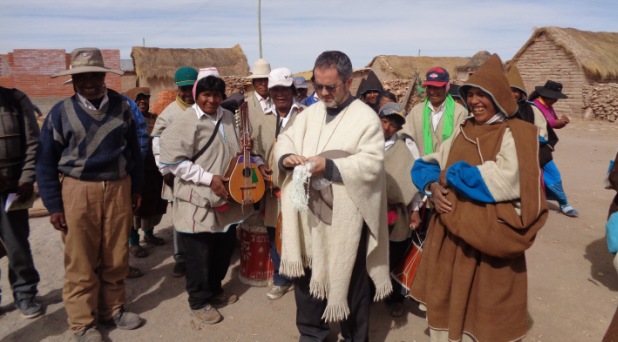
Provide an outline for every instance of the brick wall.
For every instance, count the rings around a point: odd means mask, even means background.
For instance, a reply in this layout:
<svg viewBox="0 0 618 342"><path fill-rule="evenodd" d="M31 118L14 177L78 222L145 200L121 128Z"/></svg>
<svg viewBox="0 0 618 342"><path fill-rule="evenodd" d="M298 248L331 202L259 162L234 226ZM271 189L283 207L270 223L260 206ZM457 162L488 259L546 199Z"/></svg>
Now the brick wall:
<svg viewBox="0 0 618 342"><path fill-rule="evenodd" d="M176 99L177 94L177 90L164 90L160 91L154 102L152 100L155 98L151 98L150 111L158 115L171 103Z"/></svg>
<svg viewBox="0 0 618 342"><path fill-rule="evenodd" d="M5 55L0 55L0 85L7 87L14 87L23 91L36 103L37 98L64 97L72 95L74 91L71 85L63 85L62 83L70 78L70 76L64 76L52 79L50 76L67 69L70 63L70 53L62 49L49 49L45 50L35 49L17 49ZM120 50L102 50L105 66L120 70ZM109 73L106 77L106 85L110 88L122 92L121 76Z"/></svg>
<svg viewBox="0 0 618 342"><path fill-rule="evenodd" d="M544 85L546 81L550 79L564 84L562 92L569 96L569 98L560 100L554 105L556 112L559 116L564 114L576 117L583 117L583 86L590 85L582 70L562 49L558 47L544 35L540 35L536 40L520 57L516 62L519 69L526 88L529 94L534 91L535 87Z"/></svg>

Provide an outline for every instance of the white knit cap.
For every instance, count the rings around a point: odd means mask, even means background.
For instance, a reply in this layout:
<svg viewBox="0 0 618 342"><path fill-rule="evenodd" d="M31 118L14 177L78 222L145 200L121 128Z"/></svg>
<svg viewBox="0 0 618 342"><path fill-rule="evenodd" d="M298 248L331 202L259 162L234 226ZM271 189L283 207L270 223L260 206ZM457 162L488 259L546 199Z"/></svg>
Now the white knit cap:
<svg viewBox="0 0 618 342"><path fill-rule="evenodd" d="M214 76L218 78L222 78L221 77L216 67L209 67L205 68L200 68L198 73L197 80L199 80L202 78L209 76Z"/></svg>

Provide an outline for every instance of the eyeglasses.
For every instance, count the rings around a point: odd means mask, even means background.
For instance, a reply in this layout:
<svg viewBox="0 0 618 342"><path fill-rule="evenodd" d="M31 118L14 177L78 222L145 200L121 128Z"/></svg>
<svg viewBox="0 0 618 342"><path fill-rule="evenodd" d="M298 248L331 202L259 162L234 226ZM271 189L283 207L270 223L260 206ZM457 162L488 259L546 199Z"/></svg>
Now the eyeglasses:
<svg viewBox="0 0 618 342"><path fill-rule="evenodd" d="M314 84L314 86L315 90L320 91L324 90L325 88L328 92L332 92L336 90L339 86L343 84L343 82L342 82L336 85L328 85Z"/></svg>

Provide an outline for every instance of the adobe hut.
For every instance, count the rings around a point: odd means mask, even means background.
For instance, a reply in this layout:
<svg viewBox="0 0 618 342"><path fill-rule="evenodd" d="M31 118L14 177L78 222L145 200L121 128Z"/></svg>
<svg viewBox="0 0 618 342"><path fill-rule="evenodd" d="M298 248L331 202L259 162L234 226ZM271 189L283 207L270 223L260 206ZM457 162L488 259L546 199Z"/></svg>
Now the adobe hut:
<svg viewBox="0 0 618 342"><path fill-rule="evenodd" d="M468 63L455 67L455 74L451 76L451 79L456 80L462 81L466 81L491 55L488 51L478 51L472 58Z"/></svg>
<svg viewBox="0 0 618 342"><path fill-rule="evenodd" d="M514 56L509 63L516 63L529 93L533 91L535 86L542 85L549 79L563 83L563 92L570 97L557 102L555 106L558 115L564 114L576 117L597 118L613 121L617 118L618 99L616 101L618 77L618 33L581 31L573 28L544 27L536 29L530 38Z"/></svg>
<svg viewBox="0 0 618 342"><path fill-rule="evenodd" d="M228 95L243 88L244 78L249 75L250 71L246 56L238 44L230 48L204 48L200 49L133 47L131 54L133 60L136 79L136 86L145 87L150 87L152 96L151 107L157 102L156 108L151 109L157 113L160 107L157 98L160 93L166 90L164 102L169 102L169 92L176 89L174 78L175 71L182 66L191 66L197 69L215 66L226 83ZM172 100L176 96L172 94Z"/></svg>

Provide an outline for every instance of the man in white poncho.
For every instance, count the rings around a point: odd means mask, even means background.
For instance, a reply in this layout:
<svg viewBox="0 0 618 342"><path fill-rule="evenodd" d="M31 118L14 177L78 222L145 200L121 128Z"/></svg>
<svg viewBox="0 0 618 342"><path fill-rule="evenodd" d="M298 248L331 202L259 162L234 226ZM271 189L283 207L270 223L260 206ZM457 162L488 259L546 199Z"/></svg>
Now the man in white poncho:
<svg viewBox="0 0 618 342"><path fill-rule="evenodd" d="M347 340L368 341L368 325L372 282L375 289L374 300L381 300L392 291L388 267L388 240L384 164L384 138L379 119L370 107L351 96L352 66L348 56L338 51L326 51L317 58L314 66L315 88L321 101L299 114L292 126L279 136L274 153L279 166L275 169L276 179L282 190L282 259L280 272L294 278L297 310L296 323L301 335L300 340L325 340L329 333L328 323L340 321L342 335ZM332 212L296 211L290 197L294 184L292 178L294 167L312 163L312 178L318 177L329 181L332 192ZM329 160L319 154L330 151L347 156Z"/></svg>

